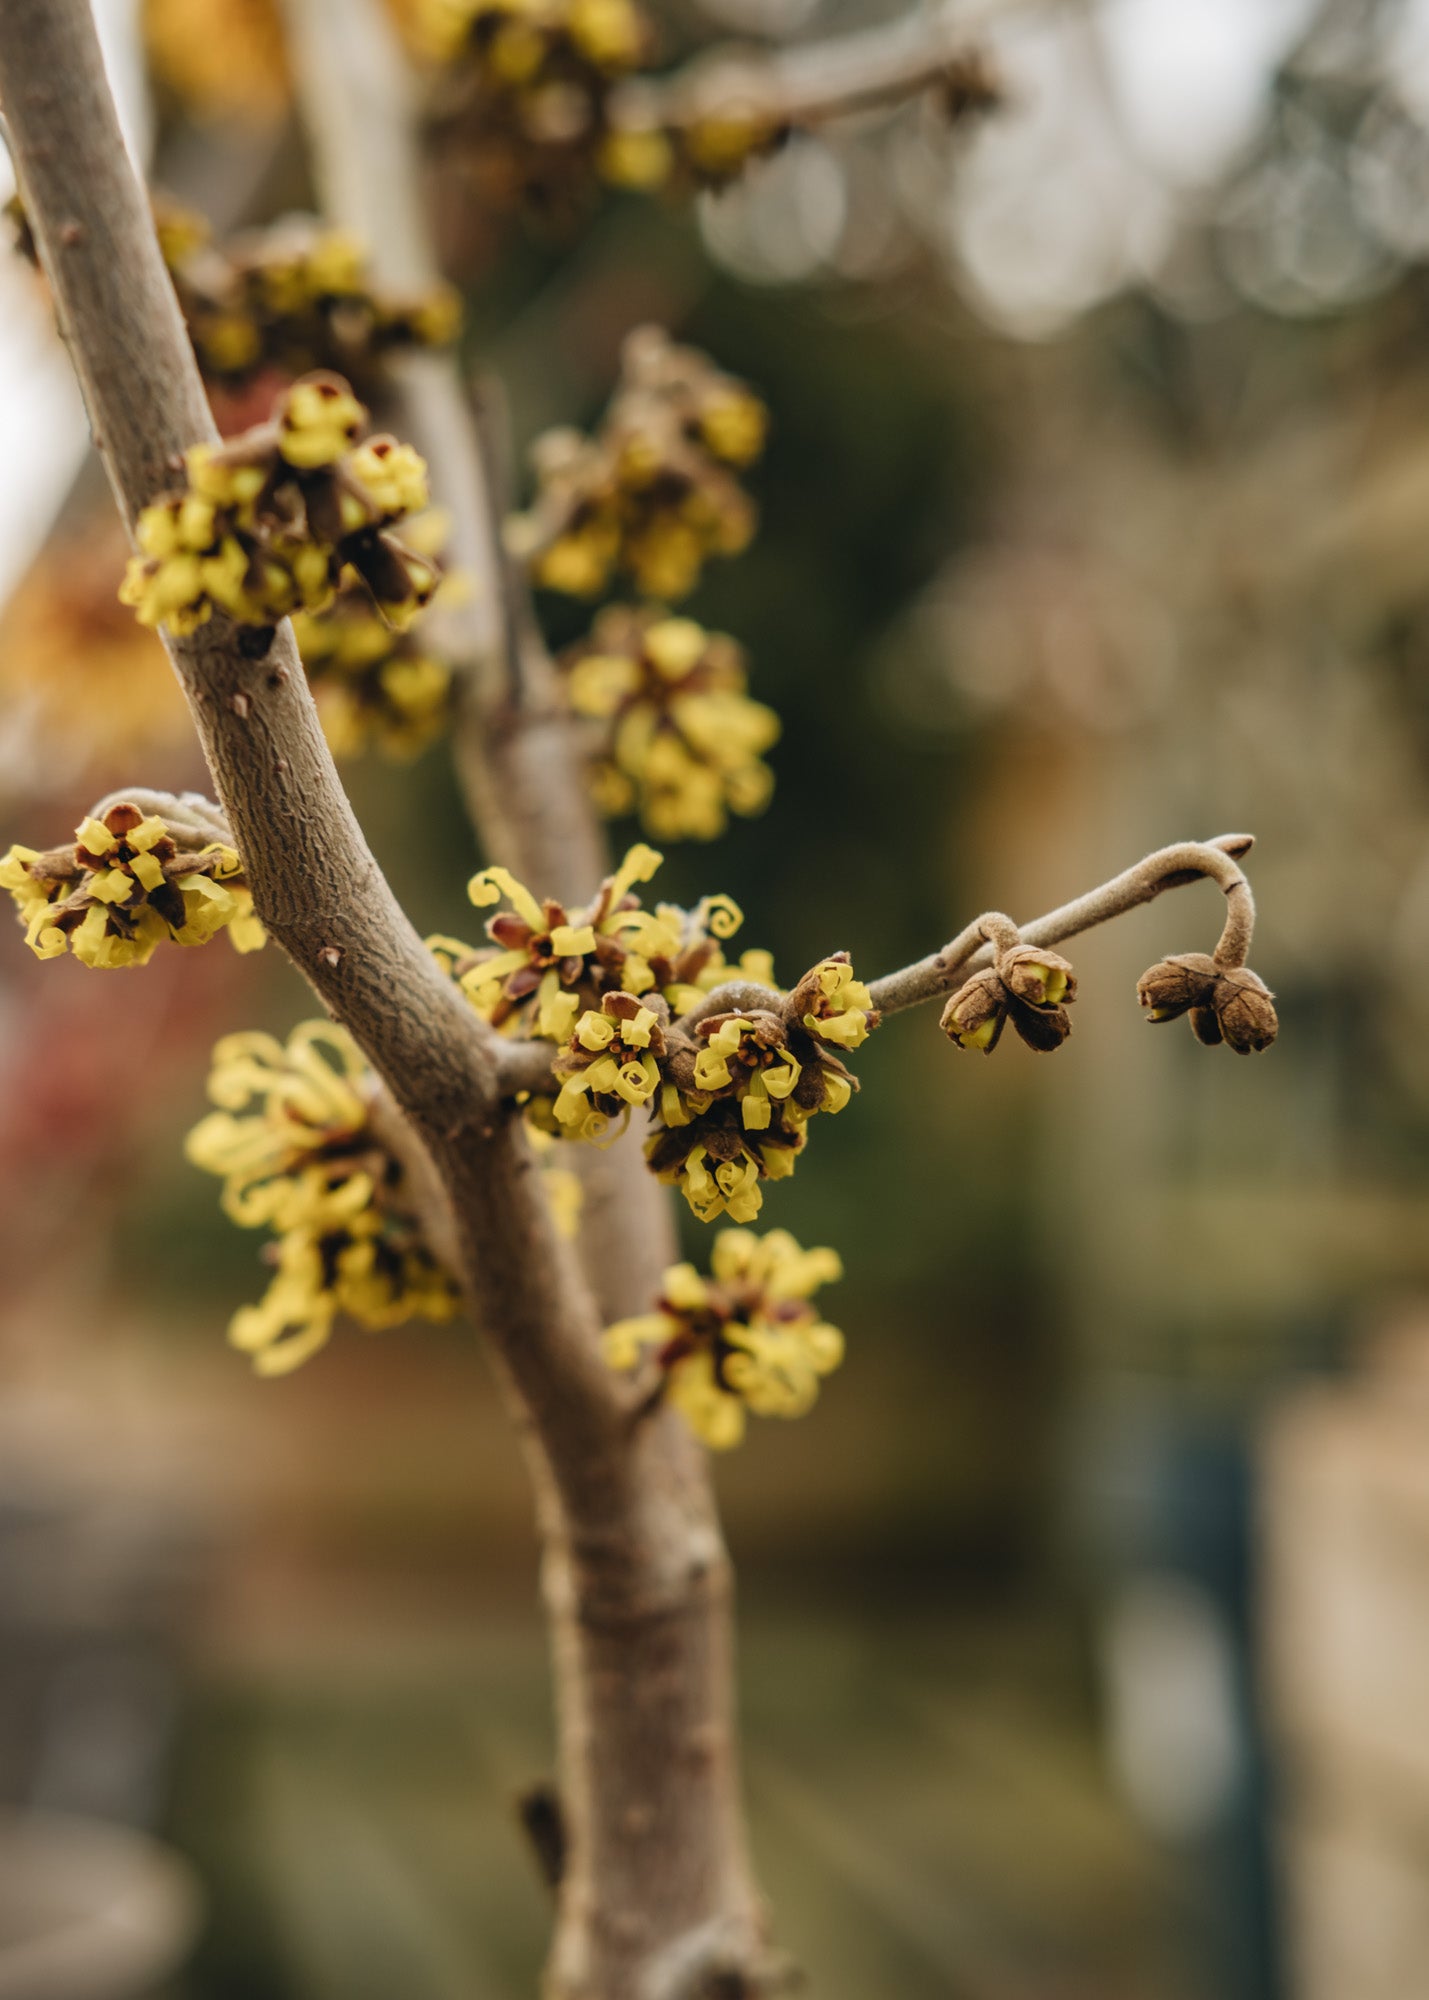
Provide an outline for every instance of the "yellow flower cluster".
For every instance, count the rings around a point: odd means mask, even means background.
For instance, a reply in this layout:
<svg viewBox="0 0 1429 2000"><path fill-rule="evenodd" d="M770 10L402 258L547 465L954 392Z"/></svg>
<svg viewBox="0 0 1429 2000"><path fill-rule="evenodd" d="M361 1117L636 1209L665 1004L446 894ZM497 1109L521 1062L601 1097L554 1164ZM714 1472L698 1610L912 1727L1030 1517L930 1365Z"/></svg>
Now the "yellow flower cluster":
<svg viewBox="0 0 1429 2000"><path fill-rule="evenodd" d="M652 995L653 1006L645 1004L633 993L618 991L604 994L599 1010L589 1009L576 1021L570 1044L552 1066L562 1086L553 1104L553 1120L572 1137L600 1142L605 1138L613 1118L627 1123L631 1110L646 1105L660 1086L660 1062L666 1052L663 1030L668 1018L668 1005L659 995Z"/></svg>
<svg viewBox="0 0 1429 2000"><path fill-rule="evenodd" d="M773 788L773 775L761 756L777 739L781 725L773 710L748 698L744 655L735 641L687 619L613 605L599 615L589 638L566 655L568 700L575 713L605 725L595 775L596 801L609 816L638 810L646 829L659 839L714 839L725 830L729 811L750 816L765 809Z"/></svg>
<svg viewBox="0 0 1429 2000"><path fill-rule="evenodd" d="M696 585L707 558L740 553L751 540L756 522L755 507L732 473L760 457L768 423L764 406L746 386L720 371L699 351L673 344L659 328L643 327L630 334L624 346L620 384L594 436L559 428L538 439L532 454L539 489L530 509L509 524L511 550L529 563L537 584L577 597L599 597L620 571L629 575L643 595L666 601L682 598Z"/></svg>
<svg viewBox="0 0 1429 2000"><path fill-rule="evenodd" d="M447 144L460 143L470 172L506 209L521 204L543 212L576 211L589 203L595 184L646 192L722 186L739 175L751 160L776 150L791 130L787 116L747 65L704 70L672 105L667 90L657 102L644 79L656 41L648 15L632 0L415 0L418 46L446 67L440 101Z"/></svg>
<svg viewBox="0 0 1429 2000"><path fill-rule="evenodd" d="M123 801L78 826L75 843L44 852L16 845L0 861L0 885L13 897L31 949L43 960L71 952L87 966L109 969L145 964L162 941L199 946L226 928L236 949L246 953L266 942L235 849L218 841L191 842L185 850L162 817L144 814L137 805Z"/></svg>
<svg viewBox="0 0 1429 2000"><path fill-rule="evenodd" d="M678 1186L694 1214L706 1223L726 1213L736 1222L750 1222L763 1206L763 1181L790 1176L807 1139L807 1122L820 1112L841 1112L858 1084L836 1051L858 1048L878 1019L866 987L854 978L846 952L819 962L785 998L778 1009L704 1016L690 1033L672 1034L656 1103L657 1127L645 1147L648 1164L659 1180Z"/></svg>
<svg viewBox="0 0 1429 2000"><path fill-rule="evenodd" d="M811 1297L824 1284L842 1277L841 1261L832 1249L803 1250L787 1231L773 1231L761 1237L746 1229L725 1229L714 1238L709 1279L686 1262L665 1271L656 1311L616 1323L604 1333L605 1358L616 1370L634 1369L649 1356L662 1373L665 1394L697 1435L713 1449L729 1448L742 1441L747 1413L791 1419L807 1412L817 1398L820 1380L840 1364L844 1350L843 1334L818 1316Z"/></svg>
<svg viewBox="0 0 1429 2000"><path fill-rule="evenodd" d="M383 355L402 347L446 345L456 337L460 322L460 298L446 285L406 299L374 289L362 239L304 216L292 216L217 248L203 219L189 211L161 205L156 210L159 238L204 376L233 386L271 369L292 378L314 370L331 370L366 381Z"/></svg>
<svg viewBox="0 0 1429 2000"><path fill-rule="evenodd" d="M371 744L399 760L414 757L442 731L452 711L453 681L451 666L428 650L412 632L393 630L381 616L365 588L344 585L325 612L294 614L294 632L330 747L337 756L353 755Z"/></svg>
<svg viewBox="0 0 1429 2000"><path fill-rule="evenodd" d="M361 578L386 621L400 627L431 598L438 579L437 567L397 538L393 526L428 503L426 467L416 451L385 435L357 442L367 414L344 380L318 372L294 383L280 398L272 419L221 446L195 445L185 454L186 486L143 510L135 532L140 552L130 563L120 595L146 626L167 625L176 635L194 631L217 610L244 624L267 625L297 609L318 611L330 603L346 570Z"/></svg>
<svg viewBox="0 0 1429 2000"><path fill-rule="evenodd" d="M262 1300L235 1313L228 1335L264 1375L289 1372L325 1344L340 1313L371 1330L388 1329L414 1317L446 1321L458 1309L456 1287L424 1242L401 1165L381 1143L371 1123L372 1077L346 1031L326 1021L296 1027L285 1045L263 1033L232 1034L216 1044L208 1092L217 1107L190 1132L185 1149L192 1164L223 1179L222 1208L239 1226L273 1229L275 1274Z"/></svg>
<svg viewBox="0 0 1429 2000"><path fill-rule="evenodd" d="M610 120L614 86L649 60L655 39L649 18L635 0L420 0L417 33L427 52L446 67L439 102L447 142L460 141L469 173L502 210L524 205L543 212L580 212L599 177L618 185L657 187L667 176L673 159L664 136L656 131L616 136Z"/></svg>
<svg viewBox="0 0 1429 2000"><path fill-rule="evenodd" d="M603 882L589 909L571 912L552 898L540 902L504 868L485 868L471 879L468 895L478 907L509 903L485 924L491 948L476 950L453 938L437 937L427 941L478 1012L504 1032L566 1042L583 1014L600 1008L605 993L627 993L645 1001L657 994L673 1014L683 1013L722 982L736 977L772 986L773 964L768 953L750 948L732 965L721 948L744 921L738 906L725 895L706 896L692 912L667 903L646 911L634 889L652 879L663 857L644 843L630 848L617 872Z"/></svg>

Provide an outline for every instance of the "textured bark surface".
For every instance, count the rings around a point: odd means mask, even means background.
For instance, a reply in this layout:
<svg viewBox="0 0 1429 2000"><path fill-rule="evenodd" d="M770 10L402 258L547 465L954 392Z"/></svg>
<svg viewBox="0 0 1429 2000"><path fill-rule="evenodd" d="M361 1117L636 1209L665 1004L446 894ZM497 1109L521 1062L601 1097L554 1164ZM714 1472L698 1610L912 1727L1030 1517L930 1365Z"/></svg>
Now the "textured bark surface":
<svg viewBox="0 0 1429 2000"><path fill-rule="evenodd" d="M440 973L393 898L359 830L328 753L287 624L260 635L216 619L189 639L167 641L267 928L368 1056L445 1193L451 1236L475 1316L489 1335L535 1477L546 1548L544 1583L553 1623L567 1855L547 1991L563 2000L693 2000L717 1974L731 1993L760 1991L761 1922L746 1863L731 1716L729 1575L701 1449L668 1411L638 1419L629 1387L605 1367L596 1345L601 1318L572 1250L556 1238L518 1118L500 1099L494 1038ZM181 449L215 432L142 194L124 152L85 0L0 0L0 96L31 221L107 470L127 521L174 481ZM537 883L580 899L600 874L600 844L565 738L539 710L494 702L483 674L479 758L489 777L483 815L490 847ZM592 1262L606 1315L644 1306L673 1245L665 1198L627 1149L592 1203ZM442 391L429 370L414 401L440 412Z"/></svg>

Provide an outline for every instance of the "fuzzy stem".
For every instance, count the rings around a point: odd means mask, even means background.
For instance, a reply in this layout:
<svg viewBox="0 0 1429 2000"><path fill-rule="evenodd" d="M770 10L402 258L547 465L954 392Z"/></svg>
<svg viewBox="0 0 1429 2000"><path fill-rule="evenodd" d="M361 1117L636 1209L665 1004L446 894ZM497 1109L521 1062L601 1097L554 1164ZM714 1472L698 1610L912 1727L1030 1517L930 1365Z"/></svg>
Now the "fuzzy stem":
<svg viewBox="0 0 1429 2000"><path fill-rule="evenodd" d="M978 919L976 927L981 936L992 946L995 957L1001 957L1003 953L1015 949L1023 940L1016 924L1004 914L999 912L988 912Z"/></svg>
<svg viewBox="0 0 1429 2000"><path fill-rule="evenodd" d="M1154 899L1167 890L1207 877L1215 881L1227 896L1228 910L1216 960L1223 965L1243 964L1251 941L1254 911L1249 886L1236 862L1250 850L1253 836L1230 833L1208 842L1185 842L1152 853L1121 874L1068 904L1018 927L1023 944L1053 946ZM945 995L971 973L992 962L994 948L985 942L981 917L939 951L918 962L871 983L870 992L875 1007L885 1016Z"/></svg>

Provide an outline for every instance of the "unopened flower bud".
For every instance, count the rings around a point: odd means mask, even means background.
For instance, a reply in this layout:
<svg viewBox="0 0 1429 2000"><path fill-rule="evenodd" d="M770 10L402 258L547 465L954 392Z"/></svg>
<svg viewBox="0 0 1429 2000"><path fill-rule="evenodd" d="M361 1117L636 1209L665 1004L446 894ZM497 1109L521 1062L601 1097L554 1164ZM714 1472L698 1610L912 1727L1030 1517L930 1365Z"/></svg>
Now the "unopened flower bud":
<svg viewBox="0 0 1429 2000"><path fill-rule="evenodd" d="M1196 953L1172 956L1151 967L1138 984L1138 997L1153 1023L1188 1015L1195 1038L1208 1048L1225 1044L1239 1054L1265 1050L1275 1039L1279 1027L1271 993L1260 978L1246 967L1220 968L1209 955Z"/></svg>
<svg viewBox="0 0 1429 2000"><path fill-rule="evenodd" d="M949 999L939 1024L956 1046L989 1054L1000 1037L1007 1013L1008 994L996 970L989 968L975 974Z"/></svg>
<svg viewBox="0 0 1429 2000"><path fill-rule="evenodd" d="M1274 1043L1278 1029L1278 1020L1270 991L1254 972L1244 967L1223 973L1217 982L1213 1002L1217 1020L1226 1045L1238 1053L1260 1052Z"/></svg>
<svg viewBox="0 0 1429 2000"><path fill-rule="evenodd" d="M1057 953L1022 944L1002 954L998 959L997 970L1010 995L1016 1000L1039 1010L1053 1009L1076 998L1077 981L1070 963Z"/></svg>
<svg viewBox="0 0 1429 2000"><path fill-rule="evenodd" d="M1138 982L1138 1000L1152 1022L1172 1020L1191 1010L1206 1005L1219 973L1214 961L1207 953L1189 953L1170 956L1150 967Z"/></svg>

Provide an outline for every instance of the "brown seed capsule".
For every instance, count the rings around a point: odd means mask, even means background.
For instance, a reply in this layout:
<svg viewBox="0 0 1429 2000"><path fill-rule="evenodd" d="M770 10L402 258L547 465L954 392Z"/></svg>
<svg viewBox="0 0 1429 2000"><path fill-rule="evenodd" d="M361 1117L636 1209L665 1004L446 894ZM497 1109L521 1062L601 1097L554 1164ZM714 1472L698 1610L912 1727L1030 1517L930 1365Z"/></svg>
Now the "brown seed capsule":
<svg viewBox="0 0 1429 2000"><path fill-rule="evenodd" d="M989 1053L996 1046L1007 1016L1008 994L996 970L988 968L973 975L949 1000L941 1017L940 1027L958 1047Z"/></svg>
<svg viewBox="0 0 1429 2000"><path fill-rule="evenodd" d="M1218 1025L1226 1045L1238 1053L1260 1052L1274 1043L1278 1030L1278 1020L1271 993L1260 978L1247 968L1238 968L1221 975L1216 985L1213 1002Z"/></svg>
<svg viewBox="0 0 1429 2000"><path fill-rule="evenodd" d="M1213 959L1207 954L1189 953L1169 956L1148 969L1137 984L1138 1000L1153 1022L1172 1020L1192 1009L1207 1005L1219 974Z"/></svg>

